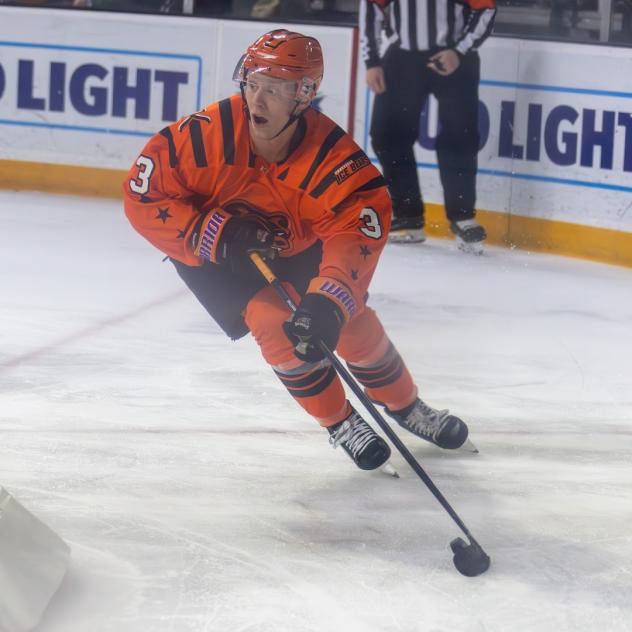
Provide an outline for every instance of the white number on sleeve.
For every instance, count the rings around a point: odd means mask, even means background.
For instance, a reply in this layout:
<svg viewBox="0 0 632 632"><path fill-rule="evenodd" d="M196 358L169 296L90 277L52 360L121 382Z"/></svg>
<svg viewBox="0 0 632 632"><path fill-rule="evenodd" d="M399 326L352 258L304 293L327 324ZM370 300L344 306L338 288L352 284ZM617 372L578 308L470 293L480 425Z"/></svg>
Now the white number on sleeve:
<svg viewBox="0 0 632 632"><path fill-rule="evenodd" d="M150 178L154 169L154 163L152 159L146 156L140 155L135 164L139 167L138 178L130 180L129 185L131 190L135 193L143 195L149 191Z"/></svg>
<svg viewBox="0 0 632 632"><path fill-rule="evenodd" d="M382 227L380 223L379 218L375 210L370 207L362 208L360 215L360 219L365 223L359 230L365 235L373 239L380 239L382 235Z"/></svg>

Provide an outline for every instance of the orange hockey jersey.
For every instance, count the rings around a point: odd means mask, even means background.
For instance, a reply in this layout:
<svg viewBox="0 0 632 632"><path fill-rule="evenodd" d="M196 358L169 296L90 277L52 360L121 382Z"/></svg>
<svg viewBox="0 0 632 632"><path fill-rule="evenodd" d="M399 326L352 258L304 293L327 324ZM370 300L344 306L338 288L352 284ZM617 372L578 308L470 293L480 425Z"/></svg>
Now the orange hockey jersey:
<svg viewBox="0 0 632 632"><path fill-rule="evenodd" d="M365 154L344 131L325 115L309 108L299 120L302 140L282 163L268 163L253 153L241 95L236 95L212 105L163 129L149 141L131 169L124 186L125 213L136 230L168 256L191 266L201 265L204 261L194 253L202 218L212 209L221 209L225 216L257 215L280 231L280 257L287 257L302 252L320 239L324 245L319 278L313 280L308 290L326 294L342 306L346 319L354 315L354 305L361 305L390 227L391 205L384 180ZM337 284L349 291L353 300L345 300L345 291L341 294Z"/></svg>

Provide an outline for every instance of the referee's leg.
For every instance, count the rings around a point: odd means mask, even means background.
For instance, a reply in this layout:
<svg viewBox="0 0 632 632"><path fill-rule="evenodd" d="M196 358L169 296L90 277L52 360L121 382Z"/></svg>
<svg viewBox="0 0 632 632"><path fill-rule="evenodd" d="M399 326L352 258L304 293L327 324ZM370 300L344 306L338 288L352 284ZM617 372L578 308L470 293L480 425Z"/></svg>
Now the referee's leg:
<svg viewBox="0 0 632 632"><path fill-rule="evenodd" d="M373 148L380 162L393 202L394 219L413 218L419 220L419 227L423 226L423 204L418 179L416 163L413 147L418 135L420 110L424 99L424 83L420 71L419 54L401 50L397 48L390 48L383 59L386 87L386 92L375 96L371 121L370 134Z"/></svg>
<svg viewBox="0 0 632 632"><path fill-rule="evenodd" d="M479 60L477 53L470 53L463 58L460 66L453 74L446 77L437 76L433 89L439 105L439 121L440 127L436 144L437 157L444 196L447 217L452 223L473 218L475 214L476 192L477 157L479 143L478 110Z"/></svg>

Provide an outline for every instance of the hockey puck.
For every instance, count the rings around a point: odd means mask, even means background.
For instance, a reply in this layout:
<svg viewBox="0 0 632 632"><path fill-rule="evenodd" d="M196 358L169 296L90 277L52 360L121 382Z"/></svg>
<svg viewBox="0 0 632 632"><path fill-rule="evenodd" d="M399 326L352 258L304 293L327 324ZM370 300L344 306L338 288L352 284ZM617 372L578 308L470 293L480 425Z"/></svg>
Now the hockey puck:
<svg viewBox="0 0 632 632"><path fill-rule="evenodd" d="M469 577L474 577L482 574L489 569L491 562L490 558L477 543L468 544L461 538L457 538L450 543L453 554L453 562L457 570L463 575Z"/></svg>

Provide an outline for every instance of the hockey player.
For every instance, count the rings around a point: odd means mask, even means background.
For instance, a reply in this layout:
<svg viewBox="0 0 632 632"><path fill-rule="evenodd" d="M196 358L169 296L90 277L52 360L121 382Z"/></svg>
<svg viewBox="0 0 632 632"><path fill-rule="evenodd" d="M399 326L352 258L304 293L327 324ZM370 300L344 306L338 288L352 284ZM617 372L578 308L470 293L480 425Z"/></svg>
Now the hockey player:
<svg viewBox="0 0 632 632"><path fill-rule="evenodd" d="M383 178L351 138L329 118L310 107L323 76L323 55L318 40L281 29L264 34L249 47L233 73L241 92L162 129L146 144L124 183L125 213L135 229L170 258L178 274L225 333L234 341L251 332L267 362L297 402L327 430L333 447L342 446L360 469L371 470L383 465L391 454L388 446L351 406L333 367L319 350L320 340L341 356L372 399L381 403L400 426L447 450L461 447L468 435L466 424L446 411L435 410L419 399L411 376L373 310L366 305L367 290L388 234L392 208ZM249 251L260 252L299 306L293 316L248 258Z"/></svg>

